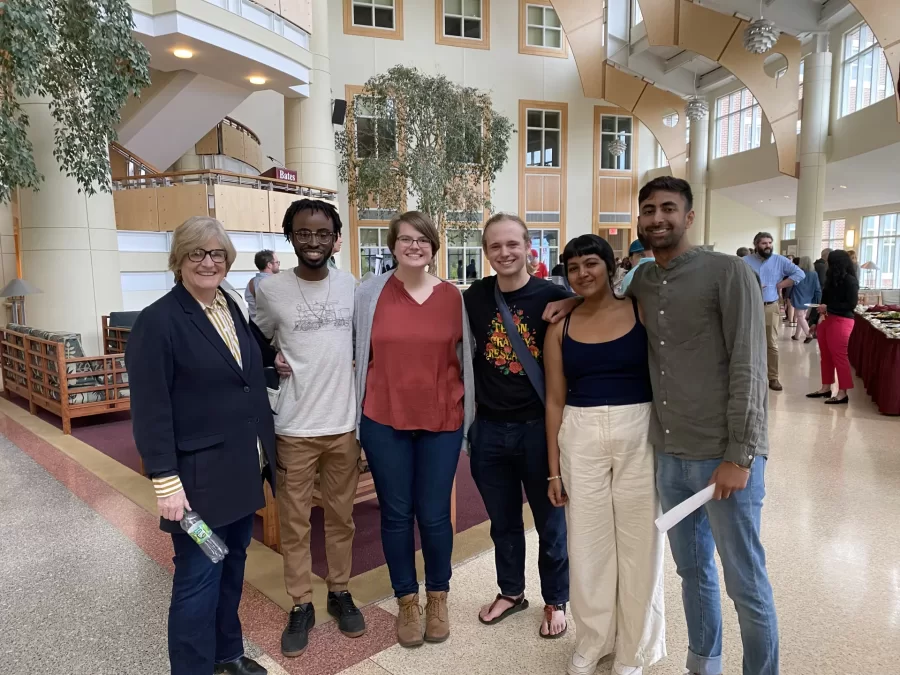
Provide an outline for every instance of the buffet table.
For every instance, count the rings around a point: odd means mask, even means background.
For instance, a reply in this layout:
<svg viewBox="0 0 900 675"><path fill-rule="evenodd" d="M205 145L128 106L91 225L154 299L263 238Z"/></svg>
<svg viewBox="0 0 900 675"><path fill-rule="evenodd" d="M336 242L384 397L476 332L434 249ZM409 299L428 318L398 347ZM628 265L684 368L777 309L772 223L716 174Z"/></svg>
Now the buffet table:
<svg viewBox="0 0 900 675"><path fill-rule="evenodd" d="M871 397L881 413L891 415L900 415L900 335L881 323L870 314L858 312L855 316L855 325L850 337L848 348L849 361L864 384L867 392Z"/></svg>

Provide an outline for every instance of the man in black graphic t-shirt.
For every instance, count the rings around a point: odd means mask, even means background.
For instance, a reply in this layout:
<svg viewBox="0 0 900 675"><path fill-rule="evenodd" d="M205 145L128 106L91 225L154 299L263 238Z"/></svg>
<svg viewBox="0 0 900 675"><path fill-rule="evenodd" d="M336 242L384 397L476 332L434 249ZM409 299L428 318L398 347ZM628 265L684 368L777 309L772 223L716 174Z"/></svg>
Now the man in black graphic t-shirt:
<svg viewBox="0 0 900 675"><path fill-rule="evenodd" d="M573 297L571 293L548 281L530 276L525 268L526 256L531 249L526 225L516 216L497 214L486 223L483 232L483 248L496 274L474 282L463 294L469 320L477 344L474 356L476 419L469 432L472 473L491 520L491 536L494 543L499 595L481 610L479 619L490 625L528 606L525 600L525 539L522 515L522 491L524 486L539 537L539 569L545 609L540 634L544 637L558 637L566 630L565 607L569 592L568 560L564 509L551 506L547 495L548 463L544 419L545 409L508 337L494 294L498 282L521 339L540 366L547 323L541 319L547 303Z"/></svg>

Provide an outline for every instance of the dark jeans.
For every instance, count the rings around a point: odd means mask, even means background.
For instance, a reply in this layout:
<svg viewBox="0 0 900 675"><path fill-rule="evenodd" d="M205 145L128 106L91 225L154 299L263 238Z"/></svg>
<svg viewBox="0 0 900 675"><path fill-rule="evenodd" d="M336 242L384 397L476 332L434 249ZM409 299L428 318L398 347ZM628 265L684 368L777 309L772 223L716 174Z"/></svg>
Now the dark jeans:
<svg viewBox="0 0 900 675"><path fill-rule="evenodd" d="M549 471L544 419L520 423L500 423L477 418L469 435L471 442L471 467L474 480L481 494L491 521L491 536L494 543L498 585L504 595L515 597L525 591L525 538L522 514L522 486L532 511L539 538L539 552L538 563L544 604L557 605L569 600L569 565L567 551L567 532L564 508L553 507L547 495Z"/></svg>
<svg viewBox="0 0 900 675"><path fill-rule="evenodd" d="M230 550L223 562L213 564L198 545L185 533L172 534L175 568L168 626L168 645L172 675L195 675L213 673L214 664L235 661L244 654L241 625L238 615L238 609L241 599L247 548L251 539L254 518L252 514L233 523L213 529Z"/></svg>
<svg viewBox="0 0 900 675"><path fill-rule="evenodd" d="M407 431L393 429L363 416L360 425L360 438L373 478L381 510L381 530L382 544L395 596L400 597L419 592L415 566L414 520L418 522L425 568L426 591L449 591L453 537L450 513L452 487L458 463L463 435L462 428L452 432Z"/></svg>

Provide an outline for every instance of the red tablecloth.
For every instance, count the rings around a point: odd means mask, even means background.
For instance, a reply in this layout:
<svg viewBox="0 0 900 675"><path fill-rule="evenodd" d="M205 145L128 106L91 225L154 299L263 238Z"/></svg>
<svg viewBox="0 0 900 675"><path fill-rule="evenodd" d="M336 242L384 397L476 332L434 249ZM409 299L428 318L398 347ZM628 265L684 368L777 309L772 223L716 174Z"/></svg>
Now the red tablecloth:
<svg viewBox="0 0 900 675"><path fill-rule="evenodd" d="M900 339L890 339L858 314L855 318L855 324L849 340L848 355L851 364L865 384L866 390L883 414L900 415Z"/></svg>

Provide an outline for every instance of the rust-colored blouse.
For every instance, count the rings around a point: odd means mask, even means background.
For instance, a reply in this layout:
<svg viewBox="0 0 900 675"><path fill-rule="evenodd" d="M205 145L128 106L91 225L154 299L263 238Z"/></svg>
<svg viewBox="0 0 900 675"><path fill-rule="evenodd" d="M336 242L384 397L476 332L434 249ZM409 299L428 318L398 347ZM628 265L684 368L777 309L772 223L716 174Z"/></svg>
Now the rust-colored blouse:
<svg viewBox="0 0 900 675"><path fill-rule="evenodd" d="M421 305L411 297L400 280L393 275L383 289L376 306L371 333L371 356L368 369L363 413L371 420L398 430L455 431L462 426L464 389L460 364L456 349L462 338L462 298L458 289L446 281L434 287L431 296Z"/></svg>

